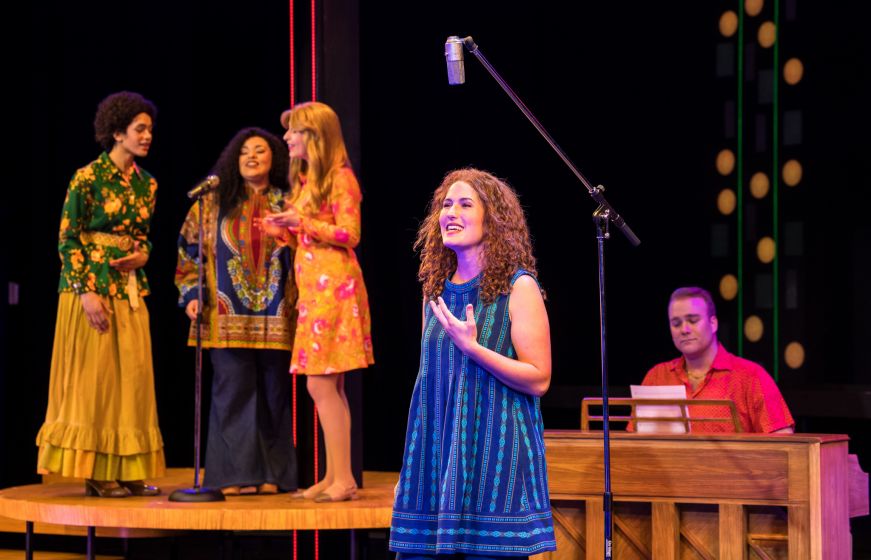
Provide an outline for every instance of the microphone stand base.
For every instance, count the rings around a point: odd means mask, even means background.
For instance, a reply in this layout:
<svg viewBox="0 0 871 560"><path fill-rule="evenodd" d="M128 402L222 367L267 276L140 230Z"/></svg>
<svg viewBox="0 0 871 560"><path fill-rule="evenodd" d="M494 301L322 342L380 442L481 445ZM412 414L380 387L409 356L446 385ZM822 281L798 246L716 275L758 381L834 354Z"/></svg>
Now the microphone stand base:
<svg viewBox="0 0 871 560"><path fill-rule="evenodd" d="M193 503L210 502L227 501L224 495L219 489L205 488L193 488L179 489L171 493L168 499L171 502L182 502Z"/></svg>

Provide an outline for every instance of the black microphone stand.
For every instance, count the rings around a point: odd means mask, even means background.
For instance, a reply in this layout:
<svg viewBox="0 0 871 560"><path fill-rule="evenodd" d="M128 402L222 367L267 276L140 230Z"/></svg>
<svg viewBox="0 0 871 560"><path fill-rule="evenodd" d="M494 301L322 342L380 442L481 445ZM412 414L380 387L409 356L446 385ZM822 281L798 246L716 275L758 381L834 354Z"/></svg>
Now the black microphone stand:
<svg viewBox="0 0 871 560"><path fill-rule="evenodd" d="M210 502L225 501L225 495L218 489L204 488L200 487L200 451L202 372L202 336L203 298L203 279L204 275L203 242L204 233L203 218L204 209L203 198L210 191L202 190L195 194L197 201L198 217L198 306L195 325L196 335L195 384L194 437L194 483L192 488L184 488L175 490L169 497L169 501L178 502Z"/></svg>
<svg viewBox="0 0 871 560"><path fill-rule="evenodd" d="M576 167L541 124L479 50L471 36L461 40L468 51L477 58L558 155L585 187L598 206L593 215L597 232L600 329L601 375L603 405L604 487L603 501L604 517L604 558L608 560L612 559L612 509L613 499L611 491L610 462L610 444L607 361L604 255L604 241L609 239L608 224L612 223L619 228L633 246L638 246L641 242L621 217L605 199L603 186L594 187Z"/></svg>

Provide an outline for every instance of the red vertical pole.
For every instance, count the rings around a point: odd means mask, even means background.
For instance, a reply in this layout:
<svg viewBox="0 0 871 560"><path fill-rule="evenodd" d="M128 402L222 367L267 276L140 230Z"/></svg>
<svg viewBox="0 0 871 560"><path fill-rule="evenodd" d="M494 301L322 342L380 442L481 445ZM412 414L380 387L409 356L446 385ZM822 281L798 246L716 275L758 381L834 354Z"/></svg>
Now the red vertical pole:
<svg viewBox="0 0 871 560"><path fill-rule="evenodd" d="M294 4L294 0L289 0L289 35L290 71L290 106L292 107L295 103L295 39Z"/></svg>
<svg viewBox="0 0 871 560"><path fill-rule="evenodd" d="M317 98L317 57L316 40L317 36L316 29L316 4L317 0L311 0L311 65L312 69L311 74L311 98L314 102ZM319 435L318 430L318 418L317 407L314 408L314 482L318 483L318 439ZM316 529L314 537L314 556L315 560L319 560L319 533Z"/></svg>
<svg viewBox="0 0 871 560"><path fill-rule="evenodd" d="M290 108L295 104L295 43L294 0L289 0L289 72ZM297 446L297 376L294 372L292 375L292 435L294 450ZM298 560L298 532L294 529L292 538L293 560Z"/></svg>
<svg viewBox="0 0 871 560"><path fill-rule="evenodd" d="M311 88L311 97L312 101L317 100L317 62L316 57L317 53L316 46L316 4L317 0L311 0L311 60L312 70L311 77L312 81Z"/></svg>

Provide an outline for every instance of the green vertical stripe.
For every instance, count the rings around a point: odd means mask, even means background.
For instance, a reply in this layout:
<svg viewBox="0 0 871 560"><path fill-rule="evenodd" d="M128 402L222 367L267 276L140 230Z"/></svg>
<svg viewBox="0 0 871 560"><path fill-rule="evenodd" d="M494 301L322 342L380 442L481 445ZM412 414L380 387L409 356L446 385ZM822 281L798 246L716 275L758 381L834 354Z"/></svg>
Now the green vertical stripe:
<svg viewBox="0 0 871 560"><path fill-rule="evenodd" d="M744 222L743 201L743 101L744 63L744 19L743 0L738 0L738 7L737 71L737 152L736 185L737 207L737 275L738 285L737 336L737 351L739 356L743 356L744 339L743 334L744 279L743 260L744 245L743 240Z"/></svg>
<svg viewBox="0 0 871 560"><path fill-rule="evenodd" d="M780 349L779 277L779 255L781 251L779 223L779 87L780 78L779 57L780 29L780 11L779 0L774 0L774 22L776 31L775 35L773 69L772 75L773 83L773 113L772 152L772 205L773 237L775 244L775 250L773 264L773 373L775 381L779 381Z"/></svg>

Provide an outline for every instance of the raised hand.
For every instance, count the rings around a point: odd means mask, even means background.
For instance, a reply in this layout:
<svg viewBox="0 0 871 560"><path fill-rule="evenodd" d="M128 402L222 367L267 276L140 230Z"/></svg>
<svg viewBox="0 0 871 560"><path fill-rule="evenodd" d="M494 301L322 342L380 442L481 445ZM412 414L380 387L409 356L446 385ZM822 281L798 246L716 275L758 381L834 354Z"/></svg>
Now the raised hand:
<svg viewBox="0 0 871 560"><path fill-rule="evenodd" d="M470 303L466 307L466 320L462 321L456 318L450 311L441 297L437 297L437 301L430 301L429 304L435 316L442 325L446 333L458 348L465 353L478 344L477 339L477 328L474 315L474 308Z"/></svg>
<svg viewBox="0 0 871 560"><path fill-rule="evenodd" d="M264 227L274 226L282 228L287 228L298 227L300 223L300 218L298 213L294 208L290 208L280 213L272 214L266 214L262 220Z"/></svg>

